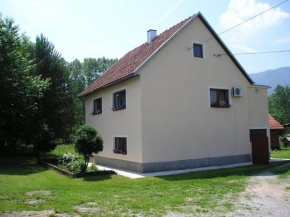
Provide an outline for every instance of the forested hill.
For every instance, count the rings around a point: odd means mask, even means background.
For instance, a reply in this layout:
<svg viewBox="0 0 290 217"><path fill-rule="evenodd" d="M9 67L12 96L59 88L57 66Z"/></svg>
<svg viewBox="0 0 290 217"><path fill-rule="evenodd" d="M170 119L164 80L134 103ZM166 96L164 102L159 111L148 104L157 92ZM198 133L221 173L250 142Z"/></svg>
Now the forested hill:
<svg viewBox="0 0 290 217"><path fill-rule="evenodd" d="M273 94L274 90L278 84L282 86L290 85L290 67L283 67L278 69L268 70L263 72L250 74L251 78L253 79L256 84L267 85L268 85L271 87L268 91L269 96L272 92Z"/></svg>

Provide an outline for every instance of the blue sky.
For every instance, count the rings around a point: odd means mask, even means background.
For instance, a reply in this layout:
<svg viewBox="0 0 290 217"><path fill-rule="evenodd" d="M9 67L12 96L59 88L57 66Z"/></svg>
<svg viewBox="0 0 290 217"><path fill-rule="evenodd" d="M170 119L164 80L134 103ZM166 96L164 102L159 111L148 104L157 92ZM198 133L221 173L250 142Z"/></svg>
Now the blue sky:
<svg viewBox="0 0 290 217"><path fill-rule="evenodd" d="M67 61L71 61L77 58L81 61L85 58L90 57L98 58L104 56L108 58L120 58L127 52L145 42L147 30L151 28L156 29L158 34L170 27L199 11L202 13L215 30L219 33L283 1L284 0L266 0L262 1L256 0L221 0L217 1L211 0L111 0L102 1L98 0L18 0L0 0L0 11L4 17L11 16L24 32L34 41L36 36L42 33L48 38ZM280 6L220 36L233 53L279 50L290 50L290 0ZM235 56L249 74L286 66L290 66L290 53L276 53L268 54Z"/></svg>

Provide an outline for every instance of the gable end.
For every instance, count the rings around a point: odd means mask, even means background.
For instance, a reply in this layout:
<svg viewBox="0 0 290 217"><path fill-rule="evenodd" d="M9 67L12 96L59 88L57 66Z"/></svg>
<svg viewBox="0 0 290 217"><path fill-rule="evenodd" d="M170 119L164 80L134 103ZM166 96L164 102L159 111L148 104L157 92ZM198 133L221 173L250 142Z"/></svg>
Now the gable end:
<svg viewBox="0 0 290 217"><path fill-rule="evenodd" d="M244 69L230 51L220 38L218 35L210 25L205 19L201 13L199 11L198 16L202 22L207 28L220 45L224 50L230 58L243 74L250 83L251 84L253 85L256 82L253 82L253 81Z"/></svg>

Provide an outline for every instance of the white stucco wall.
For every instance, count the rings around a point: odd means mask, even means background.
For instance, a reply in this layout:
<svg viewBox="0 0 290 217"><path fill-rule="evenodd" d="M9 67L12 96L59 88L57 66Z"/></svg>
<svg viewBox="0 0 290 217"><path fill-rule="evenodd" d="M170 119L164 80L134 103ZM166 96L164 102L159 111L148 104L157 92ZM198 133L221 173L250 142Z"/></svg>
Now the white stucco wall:
<svg viewBox="0 0 290 217"><path fill-rule="evenodd" d="M226 53L214 38L205 43L205 54L206 58L202 59L192 57L192 50L188 51L187 48L191 46L193 41L203 41L213 36L210 33L198 18L181 32L146 64L144 68L140 70L141 82L142 134L143 153L143 163L217 157L247 154L251 154L251 144L249 138L250 119L249 114L249 92L246 90L250 83L229 57L225 55L217 58L214 54ZM209 103L209 86L229 88L236 86L241 87L244 91L243 98L232 97L232 108L210 108Z"/></svg>
<svg viewBox="0 0 290 217"><path fill-rule="evenodd" d="M269 153L271 150L271 143L269 126L269 122L268 113L269 115L268 108L268 102L267 87L252 85L248 87L247 91L249 96L248 100L249 108L249 119L250 129L266 129L267 131L268 140L269 148Z"/></svg>
<svg viewBox="0 0 290 217"><path fill-rule="evenodd" d="M188 51L188 47L192 46L193 41L203 41L213 36L211 34L198 18L197 18L163 48L138 72L140 76L86 97L86 118L87 124L93 125L104 138L104 151L98 155L106 157L142 163L159 162L228 156L251 154L251 145L249 135L250 128L255 126L268 127L267 92L262 87L260 93L256 94L253 87L242 73L228 56L215 57L214 54L226 53L214 38L205 43L205 59L193 58L192 50ZM230 97L232 108L210 108L209 101L209 87L216 87L227 88L238 87L242 88L244 93L243 97ZM112 93L122 89L126 89L127 95L127 110L112 112ZM127 136L128 142L128 155L120 155L112 153L113 145L113 136ZM93 100L101 96L103 100L103 113L99 115L91 115L93 107Z"/></svg>
<svg viewBox="0 0 290 217"><path fill-rule="evenodd" d="M86 111L86 123L95 127L104 140L104 150L98 154L99 156L137 162L142 162L142 148L141 144L142 140L141 135L141 113L140 90L140 76L134 78L96 93L88 96L85 101ZM126 110L112 111L113 93L125 89L126 89ZM117 154L113 153L113 137L118 137L121 136L127 136L127 147L128 151L127 155ZM103 105L102 114L96 115L92 115L93 107L93 101L101 96Z"/></svg>

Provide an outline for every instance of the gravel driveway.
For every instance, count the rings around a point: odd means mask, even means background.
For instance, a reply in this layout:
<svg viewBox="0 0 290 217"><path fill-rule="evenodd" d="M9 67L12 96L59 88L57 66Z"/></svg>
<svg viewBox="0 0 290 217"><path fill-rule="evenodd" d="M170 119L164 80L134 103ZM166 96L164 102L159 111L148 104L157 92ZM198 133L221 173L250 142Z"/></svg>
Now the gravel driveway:
<svg viewBox="0 0 290 217"><path fill-rule="evenodd" d="M264 217L268 216L289 217L290 215L290 177L283 179L279 179L278 176L269 171L269 172L262 173L256 176L251 177L247 188L245 192L241 194L240 200L236 204L236 208L234 212L228 213L227 212L226 216L241 216ZM280 166L281 167L290 167L290 163Z"/></svg>

